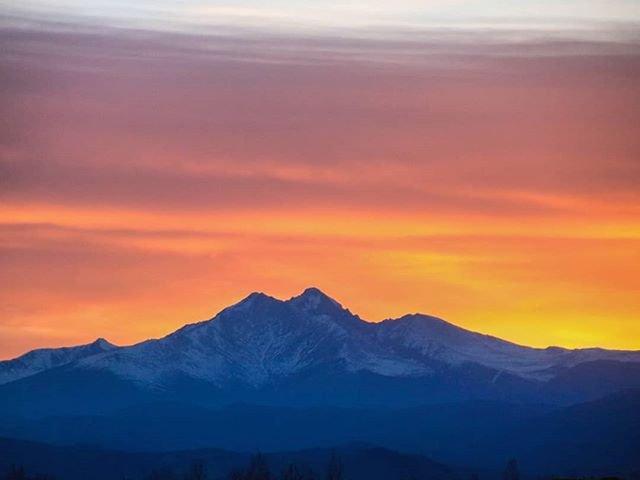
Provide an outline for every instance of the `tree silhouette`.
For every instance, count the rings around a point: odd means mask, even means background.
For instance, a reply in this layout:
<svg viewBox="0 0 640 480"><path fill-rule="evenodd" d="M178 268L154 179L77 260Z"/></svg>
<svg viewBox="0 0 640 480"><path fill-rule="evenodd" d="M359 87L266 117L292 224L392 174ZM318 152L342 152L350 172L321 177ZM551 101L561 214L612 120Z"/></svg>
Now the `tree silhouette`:
<svg viewBox="0 0 640 480"><path fill-rule="evenodd" d="M20 466L12 465L9 471L6 476L6 480L27 480L27 478L24 467Z"/></svg>
<svg viewBox="0 0 640 480"><path fill-rule="evenodd" d="M206 473L204 465L202 462L197 461L192 464L187 471L184 476L184 480L206 480Z"/></svg>
<svg viewBox="0 0 640 480"><path fill-rule="evenodd" d="M231 471L227 478L230 480L244 480L245 478L245 472L241 470L237 469L232 471Z"/></svg>
<svg viewBox="0 0 640 480"><path fill-rule="evenodd" d="M327 468L327 472L326 479L329 480L343 480L343 469L342 464L335 451L332 451L331 457Z"/></svg>
<svg viewBox="0 0 640 480"><path fill-rule="evenodd" d="M503 474L503 480L519 480L520 476L519 475L518 465L516 459L511 458L508 462Z"/></svg>
<svg viewBox="0 0 640 480"><path fill-rule="evenodd" d="M152 470L150 474L146 478L146 480L178 480L178 477L172 469L167 467L168 468L156 469Z"/></svg>
<svg viewBox="0 0 640 480"><path fill-rule="evenodd" d="M12 465L9 470L2 478L5 480L56 480L53 476L46 474L36 474L35 476L31 476L27 475L25 470L23 466Z"/></svg>
<svg viewBox="0 0 640 480"><path fill-rule="evenodd" d="M295 464L289 464L287 468L282 472L281 480L305 480L305 476L298 468Z"/></svg>
<svg viewBox="0 0 640 480"><path fill-rule="evenodd" d="M266 459L260 452L252 457L248 466L245 470L234 470L229 476L229 480L271 480L272 478Z"/></svg>

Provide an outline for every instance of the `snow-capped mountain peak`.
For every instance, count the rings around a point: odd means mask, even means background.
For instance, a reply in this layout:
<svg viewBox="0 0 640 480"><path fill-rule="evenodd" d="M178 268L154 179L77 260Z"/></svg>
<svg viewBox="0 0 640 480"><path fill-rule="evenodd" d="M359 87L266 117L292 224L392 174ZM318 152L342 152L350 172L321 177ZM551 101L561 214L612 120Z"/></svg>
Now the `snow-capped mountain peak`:
<svg viewBox="0 0 640 480"><path fill-rule="evenodd" d="M640 352L617 352L593 349L578 350L530 348L461 328L436 317L414 314L374 323L364 321L317 288L312 287L288 300L281 300L259 292L254 292L209 320L184 326L166 337L118 349L102 338L84 348L83 353L72 354L61 350L54 361L41 361L24 357L14 360L21 370L14 365L0 364L0 381L10 381L56 366L69 364L69 368L106 371L141 385L154 386L163 389L177 379L190 379L223 390L229 386L256 389L323 372L333 375L362 374L401 379L424 378L472 365L501 375L505 373L527 381L547 381L563 370L583 362L601 359L640 362Z"/></svg>
<svg viewBox="0 0 640 480"><path fill-rule="evenodd" d="M276 301L278 300L262 292L252 292L247 296L237 303L229 308L241 308L248 309L258 303L263 302Z"/></svg>
<svg viewBox="0 0 640 480"><path fill-rule="evenodd" d="M99 337L93 342L90 345L94 346L96 349L104 351L108 351L117 348L117 346L111 343L103 337Z"/></svg>
<svg viewBox="0 0 640 480"><path fill-rule="evenodd" d="M337 301L326 294L316 287L309 287L303 291L300 295L292 297L285 303L292 307L303 315L310 316L323 323L329 328L335 328L353 330L357 330L368 327L369 323L361 320L358 316L352 313Z"/></svg>
<svg viewBox="0 0 640 480"><path fill-rule="evenodd" d="M341 304L327 295L319 289L315 287L309 287L303 291L300 295L292 297L288 302L292 305L305 311L314 312L325 311L344 310Z"/></svg>

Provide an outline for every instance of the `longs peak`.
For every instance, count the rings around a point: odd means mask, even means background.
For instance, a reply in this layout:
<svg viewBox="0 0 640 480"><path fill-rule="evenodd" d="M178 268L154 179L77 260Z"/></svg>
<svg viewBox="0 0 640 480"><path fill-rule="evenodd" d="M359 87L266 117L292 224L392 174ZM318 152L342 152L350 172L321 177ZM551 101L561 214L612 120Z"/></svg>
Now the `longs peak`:
<svg viewBox="0 0 640 480"><path fill-rule="evenodd" d="M345 402L367 402L363 395L384 396L387 400L396 398L396 388L403 388L413 393L405 395L402 401L418 403L431 399L459 399L468 396L517 398L516 392L540 392L543 384L565 375L571 368L597 361L640 362L640 352L625 352L596 349L575 350L530 348L460 328L439 318L418 314L411 314L377 323L364 321L317 288L312 287L284 301L257 291L206 321L188 325L163 338L125 347L115 347L101 338L89 346L54 350L46 358L56 358L55 362L43 362L27 356L0 365L0 383L7 383L46 370L64 366L64 372L81 372L83 377L107 375L135 385L139 388L181 395L175 388L212 389L219 400L282 401L305 397L311 402L341 391ZM586 375L590 370L585 367L580 371Z"/></svg>

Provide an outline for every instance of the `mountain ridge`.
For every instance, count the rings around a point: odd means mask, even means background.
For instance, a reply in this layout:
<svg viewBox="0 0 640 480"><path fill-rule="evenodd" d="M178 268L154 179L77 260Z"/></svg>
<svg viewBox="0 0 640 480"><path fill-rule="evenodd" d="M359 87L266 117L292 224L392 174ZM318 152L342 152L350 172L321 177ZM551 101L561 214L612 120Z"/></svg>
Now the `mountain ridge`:
<svg viewBox="0 0 640 480"><path fill-rule="evenodd" d="M422 321L428 321L452 327L458 330L499 341L516 346L533 350L544 351L568 352L573 351L590 352L606 352L635 355L640 354L640 350L613 349L596 346L572 348L555 345L551 345L544 347L535 347L504 339L495 335L475 331L455 324L440 317L420 312L415 312L404 314L399 317L388 317L376 322L361 318L358 314L352 314L350 310L316 287L307 287L301 294L292 296L285 301L260 291L252 292L237 302L223 309L217 314L207 319L191 323L187 323L173 331L163 336L139 341L129 345L119 346L110 342L103 337L99 337L93 341L85 344L56 347L41 347L27 351L16 357L0 360L0 365L17 360L40 351L61 351L101 344L105 344L112 348L123 348L134 347L152 341L161 340L184 330L208 323L214 320L225 311L236 308L255 298L264 298L279 302L289 303L304 298L306 294L314 295L319 294L333 304L366 324L371 324L375 325L413 319L418 319Z"/></svg>
<svg viewBox="0 0 640 480"><path fill-rule="evenodd" d="M6 360L0 361L0 384L7 383L11 381L33 375L40 372L67 364L84 357L98 354L120 348L101 337L90 343L74 346L54 348L40 348L29 351L15 358Z"/></svg>
<svg viewBox="0 0 640 480"><path fill-rule="evenodd" d="M320 403L332 402L385 404L403 401L412 404L473 398L546 401L545 394L558 401L587 400L595 392L583 387L612 371L612 380L600 394L606 394L621 388L640 386L640 373L625 364L640 365L640 351L612 351L601 349L532 348L461 328L440 318L421 314L410 314L380 322L367 322L315 287L285 301L256 291L207 320L186 325L163 337L123 347L98 342L104 349L76 356L31 374L11 379L9 369L0 367L0 378L6 379L0 390L17 404L33 388L49 391L53 385L72 384L75 375L95 384L116 382L126 391L133 389L155 395L190 395L217 402L245 401L288 404L297 402ZM584 366L579 371L581 384L570 385L573 379L565 373L578 366ZM591 362L606 362L593 367L589 367ZM105 391L103 396L110 397L113 392Z"/></svg>

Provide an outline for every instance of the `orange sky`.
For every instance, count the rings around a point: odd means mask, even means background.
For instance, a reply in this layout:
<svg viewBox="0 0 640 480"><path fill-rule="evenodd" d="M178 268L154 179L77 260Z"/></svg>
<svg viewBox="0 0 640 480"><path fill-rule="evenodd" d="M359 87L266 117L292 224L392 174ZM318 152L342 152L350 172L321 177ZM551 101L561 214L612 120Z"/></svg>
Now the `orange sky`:
<svg viewBox="0 0 640 480"><path fill-rule="evenodd" d="M40 24L3 27L1 99L7 120L0 139L0 358L12 357L32 348L88 342L99 336L123 344L165 334L185 323L205 319L256 289L285 299L314 284L366 319L375 321L416 311L437 315L461 326L529 345L597 346L640 349L640 50L636 44L594 38L546 41L482 37L478 43L433 32L413 38L379 38L268 36L253 39L236 33L222 36L127 29L89 30Z"/></svg>

